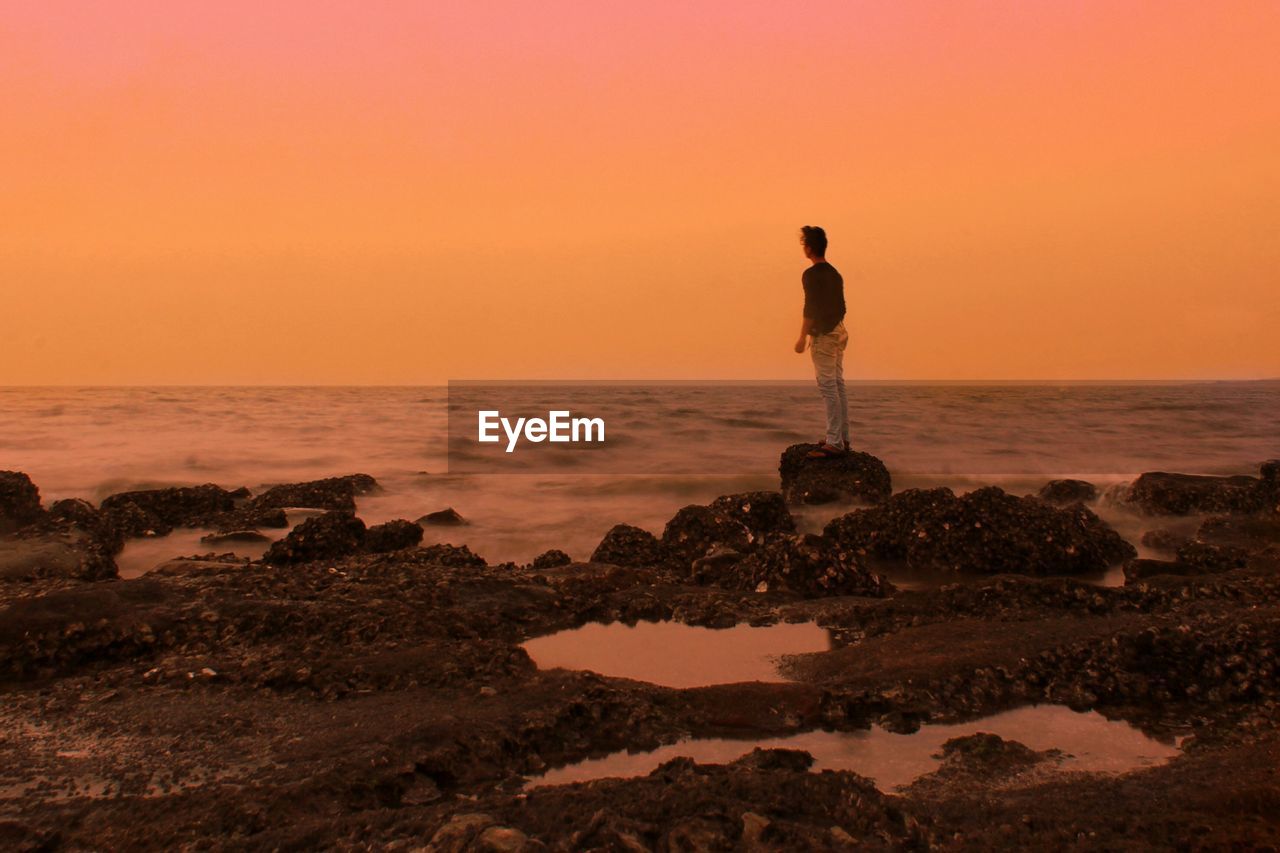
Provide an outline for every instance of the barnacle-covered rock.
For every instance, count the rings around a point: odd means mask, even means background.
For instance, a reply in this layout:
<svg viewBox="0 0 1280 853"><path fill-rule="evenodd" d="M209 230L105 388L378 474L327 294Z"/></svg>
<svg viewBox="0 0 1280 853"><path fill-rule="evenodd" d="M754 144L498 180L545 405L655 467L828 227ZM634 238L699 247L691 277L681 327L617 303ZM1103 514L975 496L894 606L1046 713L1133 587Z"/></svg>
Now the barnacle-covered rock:
<svg viewBox="0 0 1280 853"><path fill-rule="evenodd" d="M423 529L419 524L403 519L397 519L369 527L366 531L363 541L363 547L365 551L377 553L389 552L417 546L423 538Z"/></svg>
<svg viewBox="0 0 1280 853"><path fill-rule="evenodd" d="M379 489L376 480L367 474L349 475L299 483L275 485L253 500L257 507L279 508L296 507L355 512L355 496L371 493Z"/></svg>
<svg viewBox="0 0 1280 853"><path fill-rule="evenodd" d="M333 559L353 554L361 550L366 533L366 526L362 520L346 512L328 512L323 515L305 520L291 531L285 538L274 543L263 557L265 562L275 564L300 563L323 559Z"/></svg>
<svg viewBox="0 0 1280 853"><path fill-rule="evenodd" d="M869 453L854 451L836 456L809 459L808 453L816 449L817 444L797 444L789 447L782 453L779 467L782 494L789 504L819 504L840 501L854 501L875 504L887 499L892 492L890 473L882 461Z"/></svg>
<svg viewBox="0 0 1280 853"><path fill-rule="evenodd" d="M604 563L627 567L653 567L665 561L667 554L662 542L650 532L634 526L625 524L618 524L608 531L590 557L592 563Z"/></svg>
<svg viewBox="0 0 1280 853"><path fill-rule="evenodd" d="M743 524L755 535L759 537L769 534L790 534L796 531L795 521L781 493L772 491L758 491L721 496L709 505L712 510L726 515Z"/></svg>
<svg viewBox="0 0 1280 853"><path fill-rule="evenodd" d="M745 551L756 539L747 526L736 518L707 506L691 505L680 509L665 526L661 542L670 556L684 563L691 563L717 547L726 547L734 550Z"/></svg>
<svg viewBox="0 0 1280 853"><path fill-rule="evenodd" d="M773 539L741 559L721 561L703 560L697 566L694 579L701 583L729 588L765 592L786 591L809 597L840 595L883 596L893 589L884 578L867 568L856 553L824 537L810 534Z"/></svg>
<svg viewBox="0 0 1280 853"><path fill-rule="evenodd" d="M1141 475L1129 486L1123 496L1124 501L1136 506L1144 512L1157 515L1184 515L1192 513L1249 513L1262 509L1265 503L1265 495L1259 479L1246 476L1221 477L1161 472L1149 472Z"/></svg>
<svg viewBox="0 0 1280 853"><path fill-rule="evenodd" d="M1079 502L1090 502L1098 499L1099 491L1095 485L1087 481L1076 479L1057 479L1051 481L1041 488L1037 495L1043 501L1057 505L1064 505Z"/></svg>
<svg viewBox="0 0 1280 853"><path fill-rule="evenodd" d="M42 507L38 489L26 473L13 471L0 471L0 534L7 533L40 520L45 511Z"/></svg>
<svg viewBox="0 0 1280 853"><path fill-rule="evenodd" d="M1058 509L1037 499L1012 496L997 487L986 487L957 498L949 489L909 490L892 497L882 506L850 513L827 524L826 536L859 553L887 560L904 560L912 568L937 569L976 574L1014 573L1035 575L1078 574L1097 572L1137 555L1135 549L1081 503Z"/></svg>

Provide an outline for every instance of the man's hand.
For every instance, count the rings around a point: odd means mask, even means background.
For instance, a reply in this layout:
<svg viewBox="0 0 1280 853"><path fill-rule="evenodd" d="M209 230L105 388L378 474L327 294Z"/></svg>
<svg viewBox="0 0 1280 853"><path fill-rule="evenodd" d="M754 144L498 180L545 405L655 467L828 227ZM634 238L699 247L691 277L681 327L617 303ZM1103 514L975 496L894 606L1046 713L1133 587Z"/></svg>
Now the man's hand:
<svg viewBox="0 0 1280 853"><path fill-rule="evenodd" d="M806 337L802 336L795 342L794 351L797 353L803 353L806 348L807 341Z"/></svg>

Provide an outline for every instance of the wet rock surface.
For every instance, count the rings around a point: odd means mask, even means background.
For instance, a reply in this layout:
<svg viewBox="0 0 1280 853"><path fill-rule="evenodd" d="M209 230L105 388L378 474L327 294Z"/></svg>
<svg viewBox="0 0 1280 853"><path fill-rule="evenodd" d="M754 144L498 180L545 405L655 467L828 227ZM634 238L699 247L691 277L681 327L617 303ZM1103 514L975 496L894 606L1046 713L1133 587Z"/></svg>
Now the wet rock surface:
<svg viewBox="0 0 1280 853"><path fill-rule="evenodd" d="M1036 499L1015 497L996 487L985 487L958 497L948 489L908 490L893 496L881 506L852 512L831 521L823 532L828 537L853 551L886 561L903 561L913 569L937 569L959 573L980 574L1016 573L1036 575L1065 575L1098 573L1115 564L1136 556L1136 550L1087 508L1077 503L1060 509Z"/></svg>
<svg viewBox="0 0 1280 853"><path fill-rule="evenodd" d="M630 567L657 566L666 561L667 553L661 541L651 533L640 528L625 524L618 524L609 530L591 556L591 562Z"/></svg>
<svg viewBox="0 0 1280 853"><path fill-rule="evenodd" d="M1095 485L1087 481L1075 479L1058 479L1051 481L1039 490L1037 496L1043 501L1057 505L1065 505L1078 502L1089 502L1097 500L1099 492Z"/></svg>
<svg viewBox="0 0 1280 853"><path fill-rule="evenodd" d="M810 460L806 454L818 448L817 444L799 444L788 447L782 454L779 467L782 494L789 504L821 504L842 501L850 501L875 504L887 499L892 491L891 476L883 462L871 454L855 451L841 455Z"/></svg>
<svg viewBox="0 0 1280 853"><path fill-rule="evenodd" d="M38 489L25 472L0 471L0 535L13 532L19 528L37 522L44 514Z"/></svg>
<svg viewBox="0 0 1280 853"><path fill-rule="evenodd" d="M297 507L352 512L356 510L355 497L375 492L379 488L375 479L367 474L355 474L299 483L273 486L254 499L254 506L261 508L284 508Z"/></svg>
<svg viewBox="0 0 1280 853"><path fill-rule="evenodd" d="M865 566L855 551L841 547L830 539L810 534L802 536L787 536L775 539L745 556L734 553L730 560L705 560L695 567L694 580L727 588L762 592L787 592L809 597L841 595L884 596L893 586Z"/></svg>
<svg viewBox="0 0 1280 853"><path fill-rule="evenodd" d="M353 554L361 550L367 531L363 521L349 513L335 511L303 521L284 538L274 543L264 556L265 562L282 564L343 557Z"/></svg>
<svg viewBox="0 0 1280 853"><path fill-rule="evenodd" d="M460 526L469 524L464 517L451 507L445 509L431 512L424 515L417 520L419 525L440 526Z"/></svg>
<svg viewBox="0 0 1280 853"><path fill-rule="evenodd" d="M365 551L376 553L384 553L417 546L423 539L423 529L419 524L403 519L398 519L367 527L361 545Z"/></svg>
<svg viewBox="0 0 1280 853"><path fill-rule="evenodd" d="M1146 513L1157 515L1186 515L1190 513L1254 513L1262 510L1277 497L1275 481L1275 462L1263 464L1262 479L1245 476L1222 477L1161 472L1144 473L1130 485L1123 499Z"/></svg>
<svg viewBox="0 0 1280 853"><path fill-rule="evenodd" d="M215 556L166 564L168 570L126 581L91 582L62 577L0 580L0 843L73 849L1244 849L1280 844L1280 556L1267 547L1199 540L1235 567L1193 576L1151 575L1122 587L1098 587L1068 577L981 576L928 591L885 588L882 595L807 584L841 561L854 567L864 558L839 536L797 537L732 514L732 505L702 507L681 530L718 529L723 518L749 530L741 559L725 559L715 571L740 571L751 560L776 581L757 593L756 574L700 584L691 563L674 569L659 541L635 528L610 531L618 561L493 567L462 546L410 547L368 554L364 522L335 512L289 545L287 563ZM807 753L757 751L729 764L665 763L649 776L524 789L528 776L621 749L652 749L687 737L762 739L817 728L857 731L872 724L911 732L922 723L958 722L1036 702L1092 709L1168 738L1188 737L1181 755L1165 765L1118 776L1059 772L1052 758L1020 744L979 736L946 746L942 769L898 795L850 772L815 772ZM712 627L812 621L831 632L832 650L795 658L792 683L741 683L679 689L564 670L538 671L520 644L590 622L674 621ZM908 552L911 532L933 534L962 500L944 492L918 492L884 506L875 526L850 525L863 549ZM1049 525L1025 513L1022 500L1055 513L1053 524L1082 524L1074 510L1055 510L1038 500L988 495L958 510L960 519L984 512ZM1005 553L986 539L977 539L994 559Z"/></svg>

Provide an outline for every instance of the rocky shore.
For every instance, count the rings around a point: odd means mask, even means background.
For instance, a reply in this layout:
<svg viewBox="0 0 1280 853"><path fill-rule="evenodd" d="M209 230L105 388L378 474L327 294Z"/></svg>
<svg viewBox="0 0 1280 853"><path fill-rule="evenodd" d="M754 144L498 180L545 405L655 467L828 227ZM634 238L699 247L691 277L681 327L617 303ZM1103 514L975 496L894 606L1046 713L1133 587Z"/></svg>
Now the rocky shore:
<svg viewBox="0 0 1280 853"><path fill-rule="evenodd" d="M18 471L0 474L0 849L22 849L784 850L1062 848L1266 848L1280 843L1280 461L1263 462L1258 476L1221 478L1150 472L1113 497L1152 522L1141 542L1128 542L1096 513L1101 490L1084 481L1056 481L1025 497L989 487L958 495L947 489L893 491L889 468L869 454L808 461L802 444L782 453L779 492L748 492L678 509L660 532L618 524L584 563L552 550L521 563L490 564L463 545L422 545L424 523L466 530L457 512L368 526L357 514L358 499L381 488L363 473L253 492L210 484L43 504L37 484ZM885 790L853 771L816 770L808 752L751 748L751 742L806 731L916 730L1038 703L1095 711L1181 747L1171 762L1121 773L1065 772L1051 755L987 733L946 743L936 770L901 789ZM786 660L787 681L718 684L681 690L580 671L537 668L523 642L590 623L645 620L718 628L810 621L831 632L832 649ZM677 757L644 776L529 788L527 779L576 761L703 737L743 739L741 759L708 765ZM140 578L120 580L114 562L129 537L163 535L180 526L208 529L215 551L165 563ZM286 508L316 510L253 561L216 552L217 538L287 529ZM804 529L793 508L851 501L819 532ZM931 573L938 582L921 587L893 583L899 572ZM1106 571L1123 571L1123 585L1099 585Z"/></svg>

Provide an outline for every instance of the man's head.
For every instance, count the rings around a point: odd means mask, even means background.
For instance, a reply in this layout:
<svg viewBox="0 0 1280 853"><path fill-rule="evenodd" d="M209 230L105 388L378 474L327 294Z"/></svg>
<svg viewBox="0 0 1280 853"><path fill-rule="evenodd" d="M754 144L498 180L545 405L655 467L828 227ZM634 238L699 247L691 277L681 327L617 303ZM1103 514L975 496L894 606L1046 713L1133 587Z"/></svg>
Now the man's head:
<svg viewBox="0 0 1280 853"><path fill-rule="evenodd" d="M812 260L819 260L824 258L828 243L826 234L822 227L806 225L801 228L801 240L806 257Z"/></svg>

